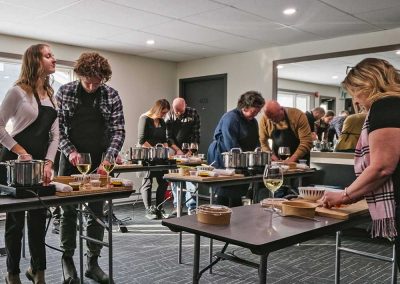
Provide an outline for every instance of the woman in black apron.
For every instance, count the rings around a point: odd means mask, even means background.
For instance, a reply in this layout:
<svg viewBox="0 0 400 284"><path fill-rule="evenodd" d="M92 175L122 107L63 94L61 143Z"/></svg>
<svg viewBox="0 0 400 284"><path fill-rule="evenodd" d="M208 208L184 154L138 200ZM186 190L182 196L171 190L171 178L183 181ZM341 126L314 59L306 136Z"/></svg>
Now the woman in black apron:
<svg viewBox="0 0 400 284"><path fill-rule="evenodd" d="M50 182L52 166L58 144L58 128L57 113L52 99L53 91L49 83L49 75L55 72L56 61L48 45L38 44L28 48L24 55L19 78L14 87L9 90L0 108L0 119L1 143L5 146L0 155L0 160L4 161L17 159L18 155L30 154L33 159L45 160L44 183ZM27 278L34 283L45 283L44 274L46 267L45 234L46 208L41 209L29 210L27 216L28 240L31 257L30 266L26 274ZM21 283L19 276L20 271L19 264L21 255L21 246L25 217L25 211L20 212L9 212L6 217L5 236L5 241L7 257L7 274L5 282L10 284ZM9 134L5 131L4 125L12 118L14 122L14 131ZM0 183L6 184L7 174L4 167L1 167L0 176Z"/></svg>
<svg viewBox="0 0 400 284"><path fill-rule="evenodd" d="M156 101L155 105L146 113L140 116L138 126L138 143L146 147L154 147L156 144L161 143L167 146L166 129L166 125L163 119L170 109L170 105L168 101L164 99L161 99ZM151 219L163 218L166 214L161 207L161 205L164 200L167 187L167 182L162 178L166 171L148 171L143 178L140 190L146 210L146 218ZM151 194L153 178L156 178L158 185L156 192L156 206L151 206Z"/></svg>

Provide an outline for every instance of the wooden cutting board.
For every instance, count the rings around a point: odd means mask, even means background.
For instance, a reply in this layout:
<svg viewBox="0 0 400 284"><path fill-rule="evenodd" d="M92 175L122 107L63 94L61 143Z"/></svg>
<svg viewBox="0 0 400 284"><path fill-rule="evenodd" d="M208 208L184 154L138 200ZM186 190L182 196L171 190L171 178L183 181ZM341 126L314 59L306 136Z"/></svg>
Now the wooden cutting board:
<svg viewBox="0 0 400 284"><path fill-rule="evenodd" d="M166 179L171 179L184 181L199 182L205 182L220 181L229 180L240 179L244 177L244 175L240 174L236 174L232 176L221 176L211 177L191 176L185 176L181 175L178 173L168 173L170 174L165 174L164 177Z"/></svg>
<svg viewBox="0 0 400 284"><path fill-rule="evenodd" d="M368 208L367 204L365 200L362 200L358 202L353 204L347 205L343 205L339 208L333 208L329 209L322 207L317 207L316 210L316 215L338 219L345 220L355 216L364 214L368 213ZM280 209L281 209L281 202L283 201L276 201L278 202L274 202L274 206ZM299 200L316 204L315 202L306 200L304 199L297 199L295 200Z"/></svg>

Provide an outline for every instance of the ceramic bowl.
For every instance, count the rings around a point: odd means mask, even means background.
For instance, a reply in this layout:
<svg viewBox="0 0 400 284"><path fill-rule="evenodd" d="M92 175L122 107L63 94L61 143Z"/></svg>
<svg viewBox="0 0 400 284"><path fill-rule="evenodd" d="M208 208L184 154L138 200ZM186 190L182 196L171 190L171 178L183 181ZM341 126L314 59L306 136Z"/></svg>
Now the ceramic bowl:
<svg viewBox="0 0 400 284"><path fill-rule="evenodd" d="M300 196L301 197L307 200L314 201L321 199L325 192L325 189L324 188L312 187L298 187Z"/></svg>

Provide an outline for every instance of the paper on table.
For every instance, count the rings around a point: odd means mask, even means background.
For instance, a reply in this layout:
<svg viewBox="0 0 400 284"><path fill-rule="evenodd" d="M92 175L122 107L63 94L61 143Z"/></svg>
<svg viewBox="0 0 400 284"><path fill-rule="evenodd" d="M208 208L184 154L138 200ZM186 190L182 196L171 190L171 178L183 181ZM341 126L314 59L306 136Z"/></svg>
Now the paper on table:
<svg viewBox="0 0 400 284"><path fill-rule="evenodd" d="M235 174L235 170L233 169L215 169L212 171L218 174L218 175L231 176Z"/></svg>
<svg viewBox="0 0 400 284"><path fill-rule="evenodd" d="M55 185L56 189L56 191L61 192L69 192L73 191L73 188L70 186L69 185L57 182L53 182L55 181L51 182L50 184Z"/></svg>

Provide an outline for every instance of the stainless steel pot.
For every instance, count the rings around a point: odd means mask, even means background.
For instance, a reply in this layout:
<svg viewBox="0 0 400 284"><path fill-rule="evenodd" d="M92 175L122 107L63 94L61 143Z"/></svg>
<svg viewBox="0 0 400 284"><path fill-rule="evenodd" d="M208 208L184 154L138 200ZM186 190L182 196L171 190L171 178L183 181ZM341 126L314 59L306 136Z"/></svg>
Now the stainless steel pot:
<svg viewBox="0 0 400 284"><path fill-rule="evenodd" d="M169 149L168 147L164 147L164 145L160 143L159 143L155 145L155 147L150 148L150 159L153 160L166 160L168 159Z"/></svg>
<svg viewBox="0 0 400 284"><path fill-rule="evenodd" d="M225 152L220 155L222 155L224 167L229 169L240 168L245 168L246 166L246 156L244 152L243 154L240 148L232 148L229 152Z"/></svg>
<svg viewBox="0 0 400 284"><path fill-rule="evenodd" d="M264 166L270 162L271 153L266 151L262 151L260 147L257 147L254 152L254 161L249 162L249 164L253 164L255 166L259 167Z"/></svg>
<svg viewBox="0 0 400 284"><path fill-rule="evenodd" d="M41 160L22 161L16 160L11 160L1 164L7 166L7 181L8 185L23 186L29 186L38 185L42 183L45 162Z"/></svg>
<svg viewBox="0 0 400 284"><path fill-rule="evenodd" d="M149 160L150 156L150 148L143 147L139 145L136 146L131 148L131 159L134 161L142 161Z"/></svg>

